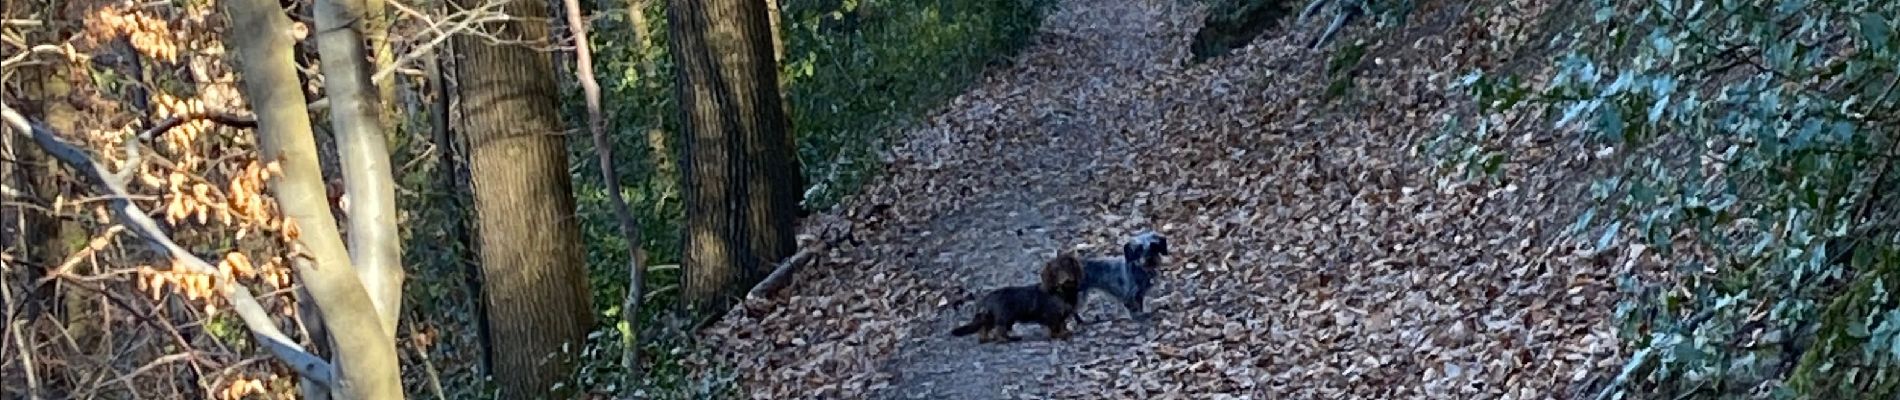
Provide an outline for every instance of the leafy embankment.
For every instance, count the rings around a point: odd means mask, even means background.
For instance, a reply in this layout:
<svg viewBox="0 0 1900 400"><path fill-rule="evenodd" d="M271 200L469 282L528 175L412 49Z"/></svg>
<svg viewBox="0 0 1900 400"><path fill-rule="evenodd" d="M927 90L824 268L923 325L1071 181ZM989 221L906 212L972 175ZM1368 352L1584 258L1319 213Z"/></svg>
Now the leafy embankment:
<svg viewBox="0 0 1900 400"><path fill-rule="evenodd" d="M1483 69L1460 81L1477 99L1481 114L1465 123L1462 136L1446 138L1456 163L1484 165L1517 158L1519 133L1544 132L1540 139L1576 143L1604 162L1605 171L1587 193L1596 206L1575 218L1571 231L1589 235L1595 246L1641 254L1641 263L1619 267L1617 284L1627 300L1617 306L1616 323L1634 355L1613 384L1636 395L1654 397L1892 398L1900 392L1895 366L1900 357L1900 300L1891 295L1900 279L1899 199L1889 194L1900 178L1893 173L1900 99L1894 97L1900 38L1892 33L1900 5L1892 2L1824 1L1746 2L1610 1L1570 7L1571 29L1553 37L1559 62L1538 73Z"/></svg>
<svg viewBox="0 0 1900 400"><path fill-rule="evenodd" d="M1224 58L1185 68L1191 28L1155 38L1164 47L1154 61L1139 54L1087 53L1136 49L1053 33L997 81L1024 85L972 91L899 146L900 161L832 218L855 226L864 245L843 247L804 273L790 297L763 314L738 310L706 332L712 353L701 368L733 367L754 399L797 395L851 397L882 392L895 378L883 369L915 334L940 334L921 328L983 288L947 271L920 268L901 245L917 235L1018 237L1036 232L931 232L931 222L976 199L1027 190L1014 172L1001 173L990 158L1019 153L993 150L1053 139L1063 131L1035 128L1044 121L1073 118L1090 122L1090 134L1120 137L1129 143L1100 150L1097 161L1047 167L1094 169L1073 237L1054 238L1105 253L1133 230L1154 227L1170 237L1178 253L1163 270L1151 321L1122 321L1086 326L1072 342L1055 344L1051 361L1083 353L1084 359L986 385L1009 387L1028 397L1165 398L1222 393L1271 398L1576 397L1597 386L1620 364L1622 351L1610 317L1617 298L1611 267L1646 262L1637 251L1581 249L1562 239L1567 219L1587 207L1581 178L1595 160L1578 143L1527 139L1485 180L1446 175L1419 145L1439 136L1447 116L1470 110L1450 89L1465 70L1502 68L1536 36L1549 1L1516 1L1482 13L1467 4L1421 3L1404 29L1347 34L1334 50L1308 51L1306 34L1272 33ZM1082 25L1109 23L1091 18L1146 18L1148 23L1192 27L1204 11L1153 9L1145 13L1086 13L1077 9L1119 5L1114 1L1066 5L1050 19ZM1160 64L1157 69L1123 69L1112 63L1087 64L1116 97L1096 99L1059 86L1065 63L1090 63L1094 56ZM1006 183L965 178L999 175Z"/></svg>

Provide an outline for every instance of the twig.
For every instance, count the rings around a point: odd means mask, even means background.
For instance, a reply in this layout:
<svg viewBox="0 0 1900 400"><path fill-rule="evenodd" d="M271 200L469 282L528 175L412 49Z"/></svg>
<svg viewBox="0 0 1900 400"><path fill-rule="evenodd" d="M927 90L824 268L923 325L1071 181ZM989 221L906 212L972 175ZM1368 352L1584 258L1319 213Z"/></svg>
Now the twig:
<svg viewBox="0 0 1900 400"><path fill-rule="evenodd" d="M33 364L32 350L22 332L29 321L24 319L14 320L17 311L10 308L7 312L6 331L11 334L9 339L19 351L20 366L24 372L27 383L28 398L39 399L39 384L36 369ZM0 274L0 302L11 305L21 303L12 298L12 286L5 274ZM0 267L8 267L5 269L12 270L4 261L0 261ZM5 353L0 349L0 355ZM6 346L0 346L2 350Z"/></svg>
<svg viewBox="0 0 1900 400"><path fill-rule="evenodd" d="M85 259L90 259L94 252L106 248L117 235L124 230L124 226L110 226L106 231L88 241L88 245L70 256L49 275L41 278L36 284L43 284L56 278L57 275L63 275L69 271L81 261Z"/></svg>
<svg viewBox="0 0 1900 400"><path fill-rule="evenodd" d="M217 268L176 243L164 233L147 213L131 201L123 180L89 157L81 150L59 139L50 128L29 122L26 118L8 106L0 104L0 115L7 125L28 136L50 155L80 172L113 197L112 206L114 214L121 223L147 241L150 246L176 261L173 265L197 273L220 276ZM273 354L303 376L326 385L334 385L334 372L329 363L309 353L280 331L246 285L232 283L218 286L254 336ZM128 171L136 170L136 164L127 163ZM133 155L127 155L128 160L137 160Z"/></svg>
<svg viewBox="0 0 1900 400"><path fill-rule="evenodd" d="M189 360L193 359L193 353L189 350L185 351L187 352L171 354L159 357L145 364L131 372L120 376L107 384L129 383L134 378L160 366L180 361Z"/></svg>
<svg viewBox="0 0 1900 400"><path fill-rule="evenodd" d="M429 388L438 400L446 400L447 398L438 371L430 359L427 350L421 346L412 346L423 366L428 379L427 383ZM418 336L414 319L409 323L403 325L407 326L411 340Z"/></svg>
<svg viewBox="0 0 1900 400"><path fill-rule="evenodd" d="M142 141L148 141L184 123L205 120L211 121L218 124L236 128L252 129L258 125L254 117L244 116L233 113L217 111L205 111L189 113L168 118L140 133L137 138Z"/></svg>
<svg viewBox="0 0 1900 400"><path fill-rule="evenodd" d="M451 14L438 21L397 1L387 1L388 4L399 12L425 22L427 31L434 34L433 38L411 49L389 65L372 76L372 82L383 82L407 64L420 57L434 54L433 49L458 34L475 35L486 39L493 44L516 44L529 42L503 39L490 33L480 32L479 27L486 23L511 21L515 18L497 10L507 3L503 1L489 1L476 8Z"/></svg>
<svg viewBox="0 0 1900 400"><path fill-rule="evenodd" d="M829 242L806 248L802 250L778 264L770 274L748 292L747 297L751 299L762 299L772 297L779 291L788 286L791 281L790 277L799 269L816 259L816 255L828 249L831 244Z"/></svg>
<svg viewBox="0 0 1900 400"><path fill-rule="evenodd" d="M29 57L35 54L46 53L55 53L70 56L76 54L66 47L53 45L37 45L29 48L28 51L24 51L14 56L8 58L0 62L0 68L12 67L19 63L24 61Z"/></svg>

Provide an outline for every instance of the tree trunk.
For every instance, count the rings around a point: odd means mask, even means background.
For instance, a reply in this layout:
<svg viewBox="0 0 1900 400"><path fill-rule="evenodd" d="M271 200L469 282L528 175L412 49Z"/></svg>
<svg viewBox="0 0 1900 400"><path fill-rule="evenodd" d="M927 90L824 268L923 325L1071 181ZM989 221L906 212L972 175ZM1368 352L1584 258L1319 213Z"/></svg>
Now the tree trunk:
<svg viewBox="0 0 1900 400"><path fill-rule="evenodd" d="M782 28L781 19L782 3L778 0L765 0L765 6L768 14L769 24L769 29L771 36L771 42L773 50L773 60L776 65L782 65L784 61L784 45L782 35Z"/></svg>
<svg viewBox="0 0 1900 400"><path fill-rule="evenodd" d="M584 249L575 210L565 139L557 109L557 89L551 55L522 44L495 44L474 35L457 35L453 46L462 57L455 65L462 117L456 131L466 136L483 282L483 297L489 326L493 372L505 398L538 397L569 374L571 355L559 355L564 348L577 351L592 325L589 285L584 270ZM548 2L538 0L512 0L501 10L516 19L487 26L482 31L506 35L505 39L546 43L550 33ZM472 8L483 0L458 0L461 6Z"/></svg>
<svg viewBox="0 0 1900 400"><path fill-rule="evenodd" d="M700 312L721 313L732 304L732 299L756 282L772 264L795 252L793 224L802 183L788 119L781 105L769 17L764 0L672 0L668 9L671 50L679 69L676 91L683 114L686 142L682 168L687 183L683 294L687 305Z"/></svg>
<svg viewBox="0 0 1900 400"><path fill-rule="evenodd" d="M58 164L28 141L15 141L15 137L24 137L24 133L5 132L6 154L0 160L0 184L9 190L1 197L17 203L6 205L0 216L7 226L1 229L5 250L20 261L19 275L9 277L25 296L14 300L23 302L24 320L37 319L41 312L54 311L58 320L74 322L65 326L81 341L89 339L92 333L88 318L67 318L74 314L90 314L81 310L87 297L71 290L58 291L59 281L38 284L49 270L86 243L88 233L75 221L64 221L29 204L51 208L54 199L62 195L62 175L58 171ZM70 133L82 114L66 101L72 89L64 77L71 73L82 73L63 63L53 63L49 65L30 66L7 72L20 86L24 102L12 106L37 106L47 125ZM88 263L79 263L73 273L91 273ZM27 14L8 7L7 14Z"/></svg>
<svg viewBox="0 0 1900 400"><path fill-rule="evenodd" d="M357 277L329 209L323 179L318 166L313 131L291 52L290 22L283 8L274 0L228 0L219 3L231 21L230 40L243 81L243 94L257 115L260 157L280 163L282 175L271 181L271 188L288 224L294 224L300 233L295 240L312 262L293 262L300 281L311 295L335 346L333 360L337 382L331 392L349 399L401 399L403 394L393 337L386 335L372 299Z"/></svg>
<svg viewBox="0 0 1900 400"><path fill-rule="evenodd" d="M364 20L365 0L318 0L315 5L316 39L325 80L325 89L330 102L332 129L336 135L349 204L346 213L350 256L356 273L369 294L386 336L394 338L399 319L402 285L404 279L390 159L381 112L384 105L369 78L373 73L364 49L363 25L355 22Z"/></svg>

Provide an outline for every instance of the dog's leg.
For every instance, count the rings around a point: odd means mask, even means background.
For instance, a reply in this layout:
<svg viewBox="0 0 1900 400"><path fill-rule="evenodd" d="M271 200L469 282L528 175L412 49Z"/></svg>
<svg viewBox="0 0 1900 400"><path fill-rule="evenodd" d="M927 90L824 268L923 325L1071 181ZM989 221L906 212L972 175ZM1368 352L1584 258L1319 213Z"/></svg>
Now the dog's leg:
<svg viewBox="0 0 1900 400"><path fill-rule="evenodd" d="M1085 320L1082 316L1084 312L1084 306L1087 304L1089 295L1088 296L1089 291L1085 290L1077 297L1077 301L1073 306L1072 319L1079 325L1085 325L1090 323L1090 321Z"/></svg>
<svg viewBox="0 0 1900 400"><path fill-rule="evenodd" d="M1073 333L1068 327L1066 319L1056 319L1055 321L1045 324L1049 331L1052 338L1061 339L1067 339L1071 337Z"/></svg>
<svg viewBox="0 0 1900 400"><path fill-rule="evenodd" d="M1142 297L1138 292L1135 296L1124 300L1123 305L1128 312L1131 319L1146 319L1144 309Z"/></svg>

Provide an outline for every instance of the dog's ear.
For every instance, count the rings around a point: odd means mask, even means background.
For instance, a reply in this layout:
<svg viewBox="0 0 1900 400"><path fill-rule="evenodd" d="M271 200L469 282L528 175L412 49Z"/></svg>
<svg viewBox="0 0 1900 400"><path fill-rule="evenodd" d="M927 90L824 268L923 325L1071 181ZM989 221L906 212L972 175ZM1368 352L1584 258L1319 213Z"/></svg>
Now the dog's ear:
<svg viewBox="0 0 1900 400"><path fill-rule="evenodd" d="M1154 234L1152 243L1150 245L1154 252L1163 255L1172 255L1169 251L1167 242L1165 238Z"/></svg>
<svg viewBox="0 0 1900 400"><path fill-rule="evenodd" d="M1144 255L1143 246L1137 242L1130 242L1123 245L1124 259L1131 264L1138 264Z"/></svg>

